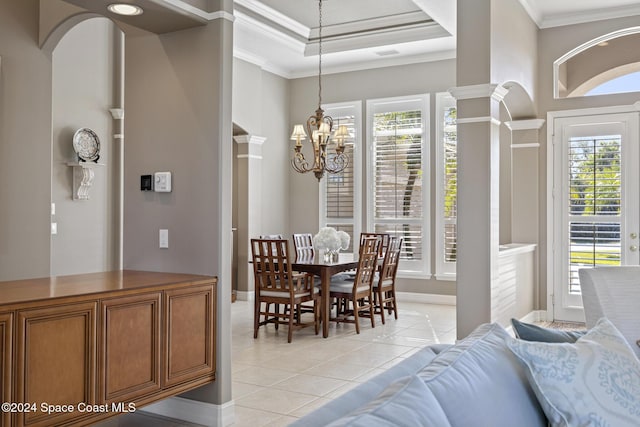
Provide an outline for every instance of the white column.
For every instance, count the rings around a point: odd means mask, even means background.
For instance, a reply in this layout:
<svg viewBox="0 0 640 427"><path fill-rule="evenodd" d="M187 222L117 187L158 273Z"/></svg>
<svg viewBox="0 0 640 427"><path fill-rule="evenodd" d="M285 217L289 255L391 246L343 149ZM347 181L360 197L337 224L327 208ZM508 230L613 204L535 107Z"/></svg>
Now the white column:
<svg viewBox="0 0 640 427"><path fill-rule="evenodd" d="M236 202L237 216L237 266L238 276L237 299L242 300L252 300L254 296L253 268L249 263L251 256L250 239L258 237L261 232L262 215L264 214L261 188L262 182L262 146L267 138L251 135L234 136L237 147L237 172L235 178L237 182L237 198Z"/></svg>
<svg viewBox="0 0 640 427"><path fill-rule="evenodd" d="M457 243L457 338L465 337L479 325L491 321L492 284L498 280L499 220L499 173L500 165L499 126L499 104L507 93L507 89L495 84L481 84L454 88L449 91L457 100L458 150Z"/></svg>

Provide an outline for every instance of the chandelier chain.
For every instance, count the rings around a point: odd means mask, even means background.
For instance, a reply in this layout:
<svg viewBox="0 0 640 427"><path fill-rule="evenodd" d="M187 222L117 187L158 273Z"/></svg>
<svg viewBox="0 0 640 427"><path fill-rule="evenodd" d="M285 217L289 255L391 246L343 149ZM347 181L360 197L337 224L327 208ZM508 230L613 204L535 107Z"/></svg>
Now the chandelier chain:
<svg viewBox="0 0 640 427"><path fill-rule="evenodd" d="M319 69L318 86L319 84L318 95L319 100L318 103L318 108L321 108L322 102L322 94L321 96L322 90L322 0L319 0L319 60L318 64Z"/></svg>

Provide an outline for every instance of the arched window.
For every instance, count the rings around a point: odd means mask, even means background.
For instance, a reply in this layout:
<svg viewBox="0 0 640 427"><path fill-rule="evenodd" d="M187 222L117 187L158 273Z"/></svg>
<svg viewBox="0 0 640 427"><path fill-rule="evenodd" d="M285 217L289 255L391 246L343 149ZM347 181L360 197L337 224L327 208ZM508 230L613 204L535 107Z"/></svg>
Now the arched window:
<svg viewBox="0 0 640 427"><path fill-rule="evenodd" d="M640 50L636 49L640 42L640 27L633 27L606 34L584 43L568 52L554 62L554 98L563 98L640 91L640 79L636 73L640 72Z"/></svg>

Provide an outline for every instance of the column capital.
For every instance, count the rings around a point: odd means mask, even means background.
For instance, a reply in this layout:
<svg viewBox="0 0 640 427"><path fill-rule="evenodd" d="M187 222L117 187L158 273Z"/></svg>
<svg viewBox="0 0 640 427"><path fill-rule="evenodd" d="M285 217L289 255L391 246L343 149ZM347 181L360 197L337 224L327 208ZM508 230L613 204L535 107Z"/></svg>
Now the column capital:
<svg viewBox="0 0 640 427"><path fill-rule="evenodd" d="M511 131L532 130L538 130L544 125L545 121L544 119L529 119L525 120L521 120L509 121L503 122Z"/></svg>
<svg viewBox="0 0 640 427"><path fill-rule="evenodd" d="M265 142L267 138L253 135L247 135L240 135L232 137L237 144L246 144L261 145Z"/></svg>
<svg viewBox="0 0 640 427"><path fill-rule="evenodd" d="M462 86L454 87L447 90L452 96L458 100L482 98L491 98L499 102L501 102L507 94L509 90L503 86L493 83L485 83L487 84L482 84Z"/></svg>

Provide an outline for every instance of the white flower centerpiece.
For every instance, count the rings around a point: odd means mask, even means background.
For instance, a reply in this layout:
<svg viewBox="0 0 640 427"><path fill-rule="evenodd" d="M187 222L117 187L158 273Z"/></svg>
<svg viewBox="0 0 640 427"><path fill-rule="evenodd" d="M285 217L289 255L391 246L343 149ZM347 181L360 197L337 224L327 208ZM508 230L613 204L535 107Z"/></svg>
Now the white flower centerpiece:
<svg viewBox="0 0 640 427"><path fill-rule="evenodd" d="M331 227L322 227L319 231L313 238L313 242L314 248L322 252L324 257L324 262L338 262L338 254L339 250L349 248L350 237L345 231L337 231Z"/></svg>

